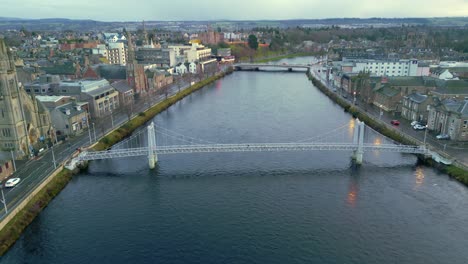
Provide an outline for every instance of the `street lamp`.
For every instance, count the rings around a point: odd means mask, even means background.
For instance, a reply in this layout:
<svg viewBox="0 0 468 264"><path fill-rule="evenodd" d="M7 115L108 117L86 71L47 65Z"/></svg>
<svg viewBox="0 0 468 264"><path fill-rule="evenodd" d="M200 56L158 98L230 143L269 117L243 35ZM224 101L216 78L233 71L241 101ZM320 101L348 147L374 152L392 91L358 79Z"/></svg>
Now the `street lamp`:
<svg viewBox="0 0 468 264"><path fill-rule="evenodd" d="M357 104L356 103L356 91L354 91L353 94L353 105Z"/></svg>
<svg viewBox="0 0 468 264"><path fill-rule="evenodd" d="M95 129L95 123L94 122L92 123L93 127L94 140L97 141Z"/></svg>
<svg viewBox="0 0 468 264"><path fill-rule="evenodd" d="M14 171L16 171L16 169L15 158L13 149L11 149L11 153L13 165Z"/></svg>
<svg viewBox="0 0 468 264"><path fill-rule="evenodd" d="M429 126L425 125L424 142L423 140L424 147L425 145L426 147L426 143L427 131L427 127Z"/></svg>
<svg viewBox="0 0 468 264"><path fill-rule="evenodd" d="M7 206L6 201L3 190L3 186L0 187L1 190L2 198L1 202L3 203L5 210L5 214L9 213L8 212L8 210Z"/></svg>
<svg viewBox="0 0 468 264"><path fill-rule="evenodd" d="M108 103L109 107L110 114L111 118L111 123L113 129L114 126L114 122L112 114L112 108L110 104L110 100L108 96L106 96L105 99Z"/></svg>
<svg viewBox="0 0 468 264"><path fill-rule="evenodd" d="M54 167L55 170L57 166L56 167L56 162L54 152L54 148L53 144L51 148L52 152L52 156Z"/></svg>

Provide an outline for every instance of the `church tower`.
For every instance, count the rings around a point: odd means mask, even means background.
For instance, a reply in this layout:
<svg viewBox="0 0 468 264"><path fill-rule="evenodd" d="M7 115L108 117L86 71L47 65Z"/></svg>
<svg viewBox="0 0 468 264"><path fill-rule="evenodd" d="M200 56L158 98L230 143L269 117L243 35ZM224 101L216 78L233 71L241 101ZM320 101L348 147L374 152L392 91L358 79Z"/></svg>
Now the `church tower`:
<svg viewBox="0 0 468 264"><path fill-rule="evenodd" d="M42 104L38 102L34 96L30 97L20 85L17 77L14 56L0 37L0 155L3 156L7 151L10 156L9 151L13 150L16 157L23 157L31 153L34 145L40 141L45 141L50 131L51 125L50 113L45 108Z"/></svg>
<svg viewBox="0 0 468 264"><path fill-rule="evenodd" d="M23 156L29 153L29 149L30 143L27 131L27 125L25 121L25 117L22 105L19 87L13 55L12 54L4 42L4 40L0 38L0 151L8 151L13 150L17 156Z"/></svg>
<svg viewBox="0 0 468 264"><path fill-rule="evenodd" d="M126 67L127 78L127 82L133 89L135 94L141 94L147 92L149 87L147 78L144 71L144 66L139 64L138 63L135 58L135 52L133 44L131 37L131 33L127 32L128 50L128 55Z"/></svg>

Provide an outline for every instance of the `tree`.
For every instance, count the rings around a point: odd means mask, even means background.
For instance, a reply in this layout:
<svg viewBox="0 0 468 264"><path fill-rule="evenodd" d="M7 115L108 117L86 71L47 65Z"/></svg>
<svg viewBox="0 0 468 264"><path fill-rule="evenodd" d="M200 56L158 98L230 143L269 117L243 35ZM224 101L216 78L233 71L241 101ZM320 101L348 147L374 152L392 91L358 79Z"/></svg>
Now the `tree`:
<svg viewBox="0 0 468 264"><path fill-rule="evenodd" d="M248 46L252 49L257 50L258 48L258 41L256 36L252 34L250 36L249 34L248 41Z"/></svg>

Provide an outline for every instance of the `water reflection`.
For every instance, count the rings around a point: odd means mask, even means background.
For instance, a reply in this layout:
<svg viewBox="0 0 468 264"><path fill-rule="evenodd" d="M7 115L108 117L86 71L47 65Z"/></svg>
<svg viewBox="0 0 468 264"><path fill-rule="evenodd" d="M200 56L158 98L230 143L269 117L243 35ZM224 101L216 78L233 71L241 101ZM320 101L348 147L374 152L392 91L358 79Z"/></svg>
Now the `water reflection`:
<svg viewBox="0 0 468 264"><path fill-rule="evenodd" d="M356 124L356 120L353 118L351 118L348 125L348 133L351 138L353 137L354 133L354 129Z"/></svg>
<svg viewBox="0 0 468 264"><path fill-rule="evenodd" d="M415 171L414 173L416 181L416 187L420 187L424 182L424 179L425 177L423 168L421 166L417 166Z"/></svg>
<svg viewBox="0 0 468 264"><path fill-rule="evenodd" d="M346 200L348 205L352 206L350 207L355 207L356 205L359 192L360 174L359 166L352 166L351 169L350 179L349 184L347 196Z"/></svg>

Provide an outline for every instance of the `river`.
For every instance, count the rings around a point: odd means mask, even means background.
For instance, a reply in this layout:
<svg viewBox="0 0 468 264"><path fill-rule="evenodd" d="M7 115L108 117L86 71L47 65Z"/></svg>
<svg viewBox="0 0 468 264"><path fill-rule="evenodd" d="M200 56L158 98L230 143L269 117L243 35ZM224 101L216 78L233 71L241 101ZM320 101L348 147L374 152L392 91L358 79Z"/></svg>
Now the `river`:
<svg viewBox="0 0 468 264"><path fill-rule="evenodd" d="M468 189L431 168L418 165L416 156L393 153L366 153L362 167L352 167L349 152L315 152L183 154L160 156L156 170L148 170L146 158L91 162L88 171L76 176L25 231L19 240L0 261L4 263L424 263L468 263L467 239L468 235ZM345 124L343 137L350 137L355 120L312 86L303 73L237 72L189 96L154 118L156 125L195 138L217 143L278 142L295 142L323 134ZM288 63L309 61L310 57L284 60Z"/></svg>

